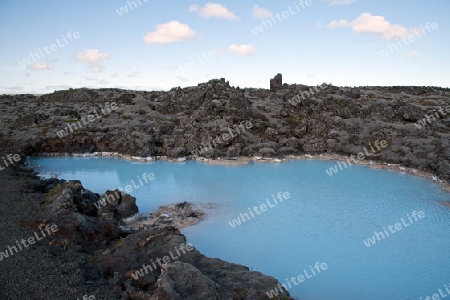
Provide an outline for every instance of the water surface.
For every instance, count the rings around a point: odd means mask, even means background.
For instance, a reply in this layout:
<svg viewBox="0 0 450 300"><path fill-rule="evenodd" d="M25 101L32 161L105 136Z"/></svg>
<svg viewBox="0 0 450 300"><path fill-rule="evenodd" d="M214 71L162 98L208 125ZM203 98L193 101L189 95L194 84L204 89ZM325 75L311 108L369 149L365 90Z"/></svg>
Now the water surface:
<svg viewBox="0 0 450 300"><path fill-rule="evenodd" d="M354 165L330 177L324 171L336 164L332 161L299 160L278 164L252 164L244 166L221 166L189 161L181 163L158 162L141 163L101 158L41 158L32 160L47 177L52 172L60 178L81 180L85 188L100 193L130 184L132 180L139 186L138 179L144 173L154 173L156 179L130 192L136 197L140 212L151 212L161 205L184 201L192 202L203 206L209 218L195 226L182 230L189 242L206 255L245 265L250 268L275 277L282 283L307 271L311 276L310 265L326 262L328 269L296 285L291 281L291 295L300 299L418 299L436 293L450 283L450 209L437 202L450 200L450 195L432 181L388 170L377 170ZM407 226L368 247L362 242L391 225L401 222L402 217ZM248 209L266 203L268 199L273 206L251 218ZM279 192L289 192L291 197L275 206L272 197ZM229 222L247 212L251 219L233 228ZM414 212L424 211L425 217L411 223L406 217Z"/></svg>

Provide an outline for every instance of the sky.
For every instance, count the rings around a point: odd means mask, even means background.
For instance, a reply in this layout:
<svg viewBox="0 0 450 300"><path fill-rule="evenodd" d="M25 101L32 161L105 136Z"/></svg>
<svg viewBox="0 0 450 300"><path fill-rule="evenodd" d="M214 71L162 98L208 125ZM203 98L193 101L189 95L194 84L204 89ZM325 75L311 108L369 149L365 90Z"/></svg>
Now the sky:
<svg viewBox="0 0 450 300"><path fill-rule="evenodd" d="M245 0L214 1L148 0L79 0L75 1L59 0L0 0L0 94L45 93L71 88L118 88L136 90L169 90L174 87L192 86L217 78L225 78L235 87L269 88L269 80L279 73L283 74L283 82L312 85L327 83L337 86L383 86L408 85L450 87L450 0L419 1L381 0L261 0L256 2Z"/></svg>

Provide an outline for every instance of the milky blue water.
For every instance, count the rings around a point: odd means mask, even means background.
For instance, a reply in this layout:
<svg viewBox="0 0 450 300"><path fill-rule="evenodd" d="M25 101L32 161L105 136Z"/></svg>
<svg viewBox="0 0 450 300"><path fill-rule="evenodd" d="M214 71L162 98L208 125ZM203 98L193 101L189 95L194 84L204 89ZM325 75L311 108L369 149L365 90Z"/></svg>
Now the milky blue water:
<svg viewBox="0 0 450 300"><path fill-rule="evenodd" d="M450 286L450 209L437 202L450 200L450 194L431 181L409 175L387 170L377 170L354 165L330 177L324 171L336 164L332 161L318 161L310 160L292 161L281 164L252 164L245 166L226 166L210 165L199 162L170 163L166 162L140 163L112 159L90 158L41 158L32 160L47 177L51 171L60 178L81 180L85 188L101 194L107 189L124 188L134 180L136 188L130 193L137 198L140 212L151 212L161 205L184 201L193 202L203 207L208 214L207 219L195 226L182 230L189 242L205 255L245 265L251 269L273 276L288 287L291 295L303 300L318 299L417 299L439 293L440 288L445 295L445 285ZM401 223L402 217L407 226L367 247L363 242L390 225ZM286 279L296 278L306 270L311 277L310 267L317 262L327 264L328 268L300 283L287 285ZM233 228L229 223L241 213L248 213L251 219ZM279 192L289 192L291 197L275 204L271 196ZM142 178L142 173L155 173L155 179L141 186L137 178ZM248 208L267 204L265 212L249 214ZM413 211L424 211L425 217L416 221L412 216Z"/></svg>

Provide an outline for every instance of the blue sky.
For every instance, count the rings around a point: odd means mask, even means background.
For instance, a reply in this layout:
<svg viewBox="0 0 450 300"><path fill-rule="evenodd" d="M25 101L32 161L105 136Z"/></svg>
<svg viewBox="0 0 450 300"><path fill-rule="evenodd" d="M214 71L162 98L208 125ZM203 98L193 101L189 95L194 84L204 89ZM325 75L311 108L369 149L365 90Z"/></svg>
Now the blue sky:
<svg viewBox="0 0 450 300"><path fill-rule="evenodd" d="M167 90L173 87L193 86L210 79L225 77L233 86L269 88L269 79L278 73L283 73L283 82L316 85L324 82L340 86L393 85L424 85L450 87L450 21L448 17L450 10L450 0L417 1L357 0L234 1L192 2L169 0L159 2L150 0L67 1L55 0L32 1L18 0L0 0L0 93L48 93L61 89L85 87L93 88L108 87L143 90ZM257 25L263 30L255 34Z"/></svg>

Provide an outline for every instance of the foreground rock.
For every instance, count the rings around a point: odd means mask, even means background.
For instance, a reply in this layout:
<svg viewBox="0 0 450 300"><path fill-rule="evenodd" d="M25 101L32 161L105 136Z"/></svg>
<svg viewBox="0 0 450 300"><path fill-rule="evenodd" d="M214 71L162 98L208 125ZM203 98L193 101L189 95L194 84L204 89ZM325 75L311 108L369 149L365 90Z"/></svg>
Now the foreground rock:
<svg viewBox="0 0 450 300"><path fill-rule="evenodd" d="M47 192L43 198L37 212L28 219L27 225L38 228L44 224L56 224L59 229L56 236L49 244L60 247L62 251L71 250L90 255L89 259L82 264L83 273L87 282L100 282L108 284L117 299L245 299L250 300L269 299L266 294L268 288L278 285L278 280L258 272L250 271L247 267L204 256L193 247L186 244L186 239L173 225L181 228L197 222L204 218L204 213L191 204L184 202L162 207L148 219L144 230L130 232L121 230L123 223L122 218L135 214L135 199L118 191L108 192L110 194L120 195L121 201L100 204L104 198L83 188L79 181L67 181L52 179L36 184L35 189ZM130 215L124 215L118 211L128 211ZM290 298L287 292L283 296Z"/></svg>
<svg viewBox="0 0 450 300"><path fill-rule="evenodd" d="M96 204L100 200L100 196L89 191L83 188L80 181L67 181L51 180L49 185L44 186L50 182L46 181L42 181L43 189L48 191L44 197L38 212L28 221L28 225L32 226L37 228L40 224L54 223L59 227L59 233L69 242L75 244L77 248L86 252L90 253L99 248L104 247L109 245L119 238L126 236L119 227L122 217L128 217L137 212L137 208L128 215L122 215L118 213L111 212L105 213L103 208L97 209ZM121 205L117 204L109 204L110 210L117 210L122 206L127 206L129 202L124 201ZM125 196L131 198L135 206L135 198L128 195Z"/></svg>
<svg viewBox="0 0 450 300"><path fill-rule="evenodd" d="M186 238L174 227L165 227L163 228L156 228L131 234L112 247L97 256L93 262L87 265L88 273L88 281L100 277L110 278L111 282L122 289L132 299L256 299L269 299L265 293L269 288L278 285L277 280L257 272L251 271L246 267L211 258L206 257L193 248L186 246ZM287 292L284 296L288 296Z"/></svg>

